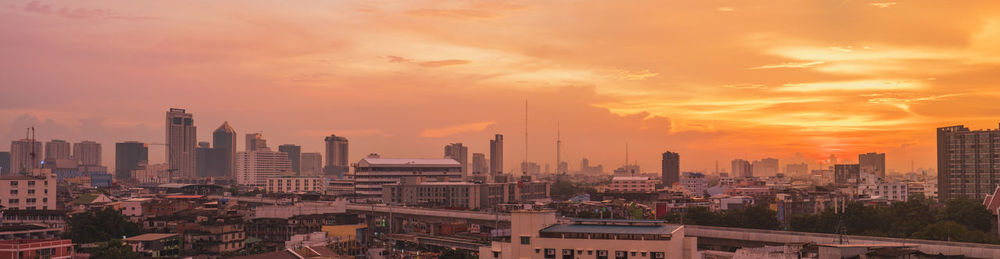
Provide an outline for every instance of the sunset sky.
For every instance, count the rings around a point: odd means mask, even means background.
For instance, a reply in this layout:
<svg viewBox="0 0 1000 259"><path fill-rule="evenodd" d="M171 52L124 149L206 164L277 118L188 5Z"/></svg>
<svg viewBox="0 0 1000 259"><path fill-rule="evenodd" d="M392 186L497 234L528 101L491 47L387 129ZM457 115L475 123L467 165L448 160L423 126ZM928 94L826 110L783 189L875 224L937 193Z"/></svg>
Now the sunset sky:
<svg viewBox="0 0 1000 259"><path fill-rule="evenodd" d="M0 141L6 143L24 136L24 128L35 125L39 139L96 140L104 144L104 164L114 167L114 141L164 142L164 113L171 107L185 108L195 116L200 141L211 141L210 132L227 120L237 130L240 149L246 132L262 132L272 148L287 142L302 145L304 151L321 152L323 136L333 133L349 137L352 161L374 152L386 157L441 157L446 143L465 142L472 152L488 153L488 142L494 133L505 134L506 168L513 169L524 159L524 101L528 101L529 160L554 166L557 121L560 125L566 160L575 171L584 156L609 171L625 163L625 142L644 171L659 172L659 154L667 150L681 153L681 169L714 171L716 159L726 172L732 158L819 162L832 155L856 161L858 152L886 152L889 170L909 171L911 159L918 168L935 166L935 127L963 124L974 129L997 128L1000 115L1000 1L476 1L0 1ZM164 161L162 146L151 146L151 160Z"/></svg>

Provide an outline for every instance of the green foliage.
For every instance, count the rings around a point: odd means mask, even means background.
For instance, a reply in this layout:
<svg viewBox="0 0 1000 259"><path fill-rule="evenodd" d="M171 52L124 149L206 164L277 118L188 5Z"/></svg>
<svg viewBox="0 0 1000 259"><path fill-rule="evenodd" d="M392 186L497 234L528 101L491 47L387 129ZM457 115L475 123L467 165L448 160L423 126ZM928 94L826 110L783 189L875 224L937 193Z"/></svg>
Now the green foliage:
<svg viewBox="0 0 1000 259"><path fill-rule="evenodd" d="M962 225L971 230L983 231L987 232L991 231L991 224L992 214L979 202L964 198L949 200L946 204L942 220L951 221Z"/></svg>
<svg viewBox="0 0 1000 259"><path fill-rule="evenodd" d="M132 236L140 234L140 226L129 221L118 211L112 208L108 207L100 210L95 210L73 215L67 222L67 230L64 234L64 237L72 239L74 243L80 244L98 242L104 242L125 236Z"/></svg>
<svg viewBox="0 0 1000 259"><path fill-rule="evenodd" d="M751 206L741 210L730 210L722 212L714 212L706 207L696 207L688 208L683 214L669 214L661 218L662 219L672 223L680 223L694 225L732 227L776 230L780 228L781 224L777 219L776 213L765 206Z"/></svg>
<svg viewBox="0 0 1000 259"><path fill-rule="evenodd" d="M914 233L914 238L922 239L947 241L966 242L989 243L994 243L997 241L987 233L968 229L964 225L951 221L941 221L927 226L921 231Z"/></svg>
<svg viewBox="0 0 1000 259"><path fill-rule="evenodd" d="M132 251L131 247L123 242L121 239L113 239L103 244L101 244L97 247L89 251L92 258L113 259L124 259L137 258L141 257L141 255Z"/></svg>
<svg viewBox="0 0 1000 259"><path fill-rule="evenodd" d="M585 193L596 193L596 190L592 187L575 184L569 181L558 181L553 183L550 190L550 195L555 199L568 199L578 194Z"/></svg>

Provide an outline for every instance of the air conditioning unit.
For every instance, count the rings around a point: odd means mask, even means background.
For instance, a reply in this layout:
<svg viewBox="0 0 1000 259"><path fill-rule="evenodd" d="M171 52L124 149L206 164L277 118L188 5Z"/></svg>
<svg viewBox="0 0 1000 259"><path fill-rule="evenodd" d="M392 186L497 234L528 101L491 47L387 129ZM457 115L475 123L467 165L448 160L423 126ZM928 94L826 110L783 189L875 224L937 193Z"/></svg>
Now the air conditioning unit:
<svg viewBox="0 0 1000 259"><path fill-rule="evenodd" d="M597 252L598 256L607 256L608 254L608 252L604 250L600 250L598 251Z"/></svg>
<svg viewBox="0 0 1000 259"><path fill-rule="evenodd" d="M546 255L555 255L555 250L553 249L546 249Z"/></svg>
<svg viewBox="0 0 1000 259"><path fill-rule="evenodd" d="M621 251L616 251L616 257L622 257L627 256L627 252Z"/></svg>
<svg viewBox="0 0 1000 259"><path fill-rule="evenodd" d="M653 258L657 259L661 259L665 257L665 253L661 252L654 252L653 254Z"/></svg>
<svg viewBox="0 0 1000 259"><path fill-rule="evenodd" d="M563 255L573 255L573 250L563 250Z"/></svg>

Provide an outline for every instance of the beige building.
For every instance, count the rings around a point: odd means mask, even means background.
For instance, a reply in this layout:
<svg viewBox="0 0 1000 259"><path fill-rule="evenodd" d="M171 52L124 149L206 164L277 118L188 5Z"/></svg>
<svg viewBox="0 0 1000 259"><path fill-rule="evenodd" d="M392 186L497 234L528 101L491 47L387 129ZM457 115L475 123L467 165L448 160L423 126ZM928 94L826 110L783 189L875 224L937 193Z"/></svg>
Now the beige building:
<svg viewBox="0 0 1000 259"><path fill-rule="evenodd" d="M656 181L650 180L649 177L616 176L613 177L611 182L608 186L607 191L612 192L651 192L655 191L655 185Z"/></svg>
<svg viewBox="0 0 1000 259"><path fill-rule="evenodd" d="M320 177L304 177L282 176L280 177L275 177L267 178L266 189L267 193L287 193L310 192L323 192L325 188L324 180Z"/></svg>
<svg viewBox="0 0 1000 259"><path fill-rule="evenodd" d="M537 182L529 181L498 183L456 182L440 181L426 181L421 177L408 177L400 179L399 183L382 185L383 195L382 200L388 204L397 205L446 208L460 208L474 210L492 208L500 204L529 202L533 200L549 198L551 186L548 182Z"/></svg>
<svg viewBox="0 0 1000 259"><path fill-rule="evenodd" d="M302 153L300 158L301 160L300 164L301 176L322 176L322 157L321 153L315 152L317 153Z"/></svg>
<svg viewBox="0 0 1000 259"><path fill-rule="evenodd" d="M73 150L72 157L79 161L80 165L102 165L102 149L101 144L94 141L81 141L73 144Z"/></svg>
<svg viewBox="0 0 1000 259"><path fill-rule="evenodd" d="M35 210L52 210L56 209L56 188L57 180L55 174L46 174L46 176L26 176L20 175L0 176L0 204L6 209Z"/></svg>
<svg viewBox="0 0 1000 259"><path fill-rule="evenodd" d="M193 121L193 114L187 113L184 109L170 108L166 115L166 125L167 163L171 169L177 170L177 176L184 177L194 177L196 169L196 155L195 151L197 139L196 135L197 131Z"/></svg>
<svg viewBox="0 0 1000 259"><path fill-rule="evenodd" d="M262 188L266 187L267 179L273 177L277 176L282 173L291 171L291 162L288 158L286 153L282 152L273 152L263 148L256 151L246 152L238 152L236 162L236 178L237 184Z"/></svg>

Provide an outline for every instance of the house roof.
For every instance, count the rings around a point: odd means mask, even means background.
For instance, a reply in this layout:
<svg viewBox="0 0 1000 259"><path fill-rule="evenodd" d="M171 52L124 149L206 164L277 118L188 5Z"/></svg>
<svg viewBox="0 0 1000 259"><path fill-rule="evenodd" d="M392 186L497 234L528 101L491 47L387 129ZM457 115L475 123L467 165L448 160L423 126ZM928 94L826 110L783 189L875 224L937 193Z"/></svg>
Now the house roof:
<svg viewBox="0 0 1000 259"><path fill-rule="evenodd" d="M127 238L124 240L129 241L152 241L164 239L179 236L178 234L162 233L146 233L148 234L144 234Z"/></svg>

